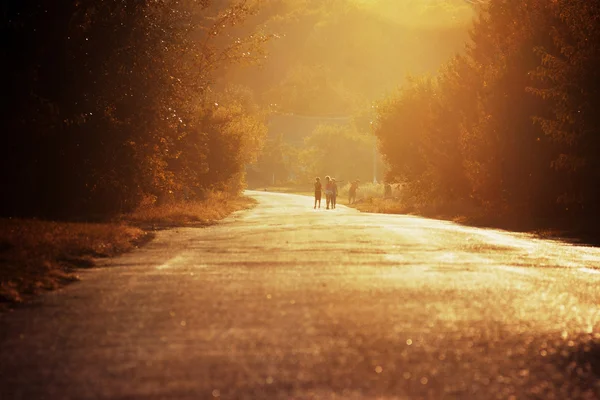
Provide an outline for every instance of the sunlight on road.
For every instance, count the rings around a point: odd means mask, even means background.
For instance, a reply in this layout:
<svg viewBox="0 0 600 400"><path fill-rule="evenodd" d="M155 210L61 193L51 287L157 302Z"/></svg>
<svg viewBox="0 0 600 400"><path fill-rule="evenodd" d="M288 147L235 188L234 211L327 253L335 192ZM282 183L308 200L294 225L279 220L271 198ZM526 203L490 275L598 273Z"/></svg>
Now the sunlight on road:
<svg viewBox="0 0 600 400"><path fill-rule="evenodd" d="M156 267L157 270L161 270L171 268L178 265L182 265L190 261L193 256L193 255L188 254L186 255L179 255Z"/></svg>
<svg viewBox="0 0 600 400"><path fill-rule="evenodd" d="M56 378L62 369L69 367L69 382L78 382L77 388L112 391L128 396L132 379L143 383L132 398L143 398L146 393L163 393L161 383L167 375L177 399L179 387L195 388L178 398L210 398L216 390L221 398L244 399L460 399L527 398L544 387L543 398L592 400L600 381L600 286L599 249L540 239L524 234L462 226L448 222L401 215L364 214L342 207L315 213L307 196L277 195L264 192L247 192L260 203L206 229L184 228L158 232L155 240L142 249L107 262L107 267L89 274L85 282L46 298L47 306L16 312L2 347L3 357L19 368L8 368L0 362L0 382L18 385L36 394L71 387ZM22 354L36 354L45 362L33 364ZM37 386L28 384L33 375Z"/></svg>
<svg viewBox="0 0 600 400"><path fill-rule="evenodd" d="M558 267L571 268L600 269L600 249L594 247L575 245L556 240L540 239L531 234L515 233L506 231L462 226L451 222L395 215L379 215L375 214L369 222L369 226L379 226L394 235L410 236L411 241L442 249L452 249L436 256L436 260L442 262L471 262L474 258L483 265L500 265L508 262L522 266ZM398 256L394 254L389 254L390 260Z"/></svg>

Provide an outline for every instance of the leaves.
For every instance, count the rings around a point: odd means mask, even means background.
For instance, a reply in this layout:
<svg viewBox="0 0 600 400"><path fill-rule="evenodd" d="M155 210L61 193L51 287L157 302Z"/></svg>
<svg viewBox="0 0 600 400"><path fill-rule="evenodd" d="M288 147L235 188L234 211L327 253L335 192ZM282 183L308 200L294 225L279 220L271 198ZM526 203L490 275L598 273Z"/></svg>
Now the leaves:
<svg viewBox="0 0 600 400"><path fill-rule="evenodd" d="M230 40L227 33L257 11L248 1L164 0L149 2L137 0L69 1L58 3L47 0L34 5L11 1L7 7L8 24L2 25L10 44L4 51L4 59L12 60L9 68L14 74L7 91L14 102L6 111L2 126L15 134L10 137L10 154L3 161L3 179L16 196L7 200L3 213L44 216L101 215L130 210L147 194L161 199L180 196L191 187L196 191L214 186L219 178L223 188L231 184L239 188L240 182L234 184L231 175L214 174L216 178L204 180L208 171L219 170L239 171L258 149L264 133L261 117L255 110L227 101L228 117L219 117L211 105L217 92L213 89L215 77L228 64L256 59L267 37L259 35ZM226 151L214 146L224 146L236 155L209 162L211 155Z"/></svg>
<svg viewBox="0 0 600 400"><path fill-rule="evenodd" d="M299 162L305 169L298 173L305 183L313 181L315 176L323 177L328 175L340 182L347 182L357 179L365 181L372 179L373 173L372 168L375 149L373 138L366 132L361 132L352 124L323 124L316 127L312 133L304 139L304 146L299 155Z"/></svg>
<svg viewBox="0 0 600 400"><path fill-rule="evenodd" d="M600 2L559 0L555 2L492 0L481 6L480 15L474 23L466 51L442 67L435 78L425 76L408 80L398 93L384 101L379 108L379 123L376 130L381 150L389 164L391 178L404 183L409 192L415 194L425 201L452 203L457 198L466 203L473 201L489 214L545 220L570 215L584 219L597 212L600 198L596 183L600 175L598 128L600 124L597 108L600 104L600 27Z"/></svg>

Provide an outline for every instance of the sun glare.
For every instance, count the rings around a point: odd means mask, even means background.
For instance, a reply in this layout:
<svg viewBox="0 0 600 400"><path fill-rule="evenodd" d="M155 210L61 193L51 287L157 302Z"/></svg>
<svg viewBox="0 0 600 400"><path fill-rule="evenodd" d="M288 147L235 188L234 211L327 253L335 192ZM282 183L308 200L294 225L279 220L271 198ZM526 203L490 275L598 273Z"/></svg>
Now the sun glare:
<svg viewBox="0 0 600 400"><path fill-rule="evenodd" d="M418 1L406 0L347 0L350 2L384 18L406 26L421 27L442 27L469 23L472 19L474 15L474 11L472 7L463 0L422 0Z"/></svg>

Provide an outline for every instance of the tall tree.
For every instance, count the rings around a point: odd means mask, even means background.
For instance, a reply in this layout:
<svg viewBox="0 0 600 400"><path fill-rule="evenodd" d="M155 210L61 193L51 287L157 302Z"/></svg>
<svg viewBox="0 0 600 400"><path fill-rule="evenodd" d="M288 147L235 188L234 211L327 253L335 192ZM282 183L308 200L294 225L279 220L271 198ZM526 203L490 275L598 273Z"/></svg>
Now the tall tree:
<svg viewBox="0 0 600 400"><path fill-rule="evenodd" d="M597 22L600 18L600 2L596 0L584 1L569 1L557 0L548 6L552 14L553 20L552 28L548 33L554 41L538 48L542 63L535 72L536 82L530 90L544 100L549 112L538 115L537 121L546 135L556 146L552 165L560 179L559 201L569 213L588 220L600 212L600 190L597 184L600 174L600 161L598 157L600 149L600 138L599 134L600 116L597 111L600 104L600 72L597 67L600 63L600 28Z"/></svg>
<svg viewBox="0 0 600 400"><path fill-rule="evenodd" d="M1 181L16 195L4 200L3 214L63 215L76 213L83 215L110 213L130 209L135 206L143 194L159 195L173 192L190 183L179 173L182 161L189 162L188 171L196 161L194 157L182 157L182 152L194 151L199 159L207 158L222 142L214 139L189 143L203 128L213 95L211 90L216 72L226 64L255 58L265 37L258 35L226 41L227 28L238 25L255 11L248 1L213 2L208 0L162 0L151 2L138 0L74 1L56 2L51 1L31 2L8 1L2 29L8 45L4 47L4 59L10 60L11 80L6 81L13 107L7 107L2 123L13 134L10 138L10 154L3 160ZM194 186L214 186L214 182L195 181ZM222 162L244 163L243 158L232 158ZM212 135L230 135L217 129ZM240 111L231 118L246 118Z"/></svg>

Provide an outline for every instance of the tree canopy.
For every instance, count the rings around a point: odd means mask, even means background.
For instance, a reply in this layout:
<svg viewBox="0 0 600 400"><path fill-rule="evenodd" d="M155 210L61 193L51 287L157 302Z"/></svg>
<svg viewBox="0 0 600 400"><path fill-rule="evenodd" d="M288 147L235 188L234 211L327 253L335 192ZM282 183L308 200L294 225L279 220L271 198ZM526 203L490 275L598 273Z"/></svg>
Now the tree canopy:
<svg viewBox="0 0 600 400"><path fill-rule="evenodd" d="M144 195L160 199L183 194L200 196L203 190L217 188L236 191L241 187L240 174L246 162L251 161L265 134L263 119L250 94L230 89L215 91L215 80L225 65L256 60L267 37L256 33L233 38L228 33L256 12L250 1L164 0L150 2L137 0L61 1L42 0L35 2L7 1L2 22L2 35L7 44L2 47L2 59L7 61L8 73L2 77L8 103L2 110L3 132L10 132L2 159L1 177L5 191L13 195L3 197L3 213L10 215L58 216L65 215L103 215L133 209Z"/></svg>
<svg viewBox="0 0 600 400"><path fill-rule="evenodd" d="M435 76L414 78L380 105L377 131L381 150L389 164L389 177L407 185L407 193L415 194L422 201L449 205L458 201L483 210L488 214L519 221L530 219L542 224L558 220L583 223L599 211L597 178L600 171L598 163L598 113L600 81L597 67L600 63L598 42L600 32L595 21L600 17L600 1L527 1L491 0L485 3L473 25L467 49L449 60Z"/></svg>

